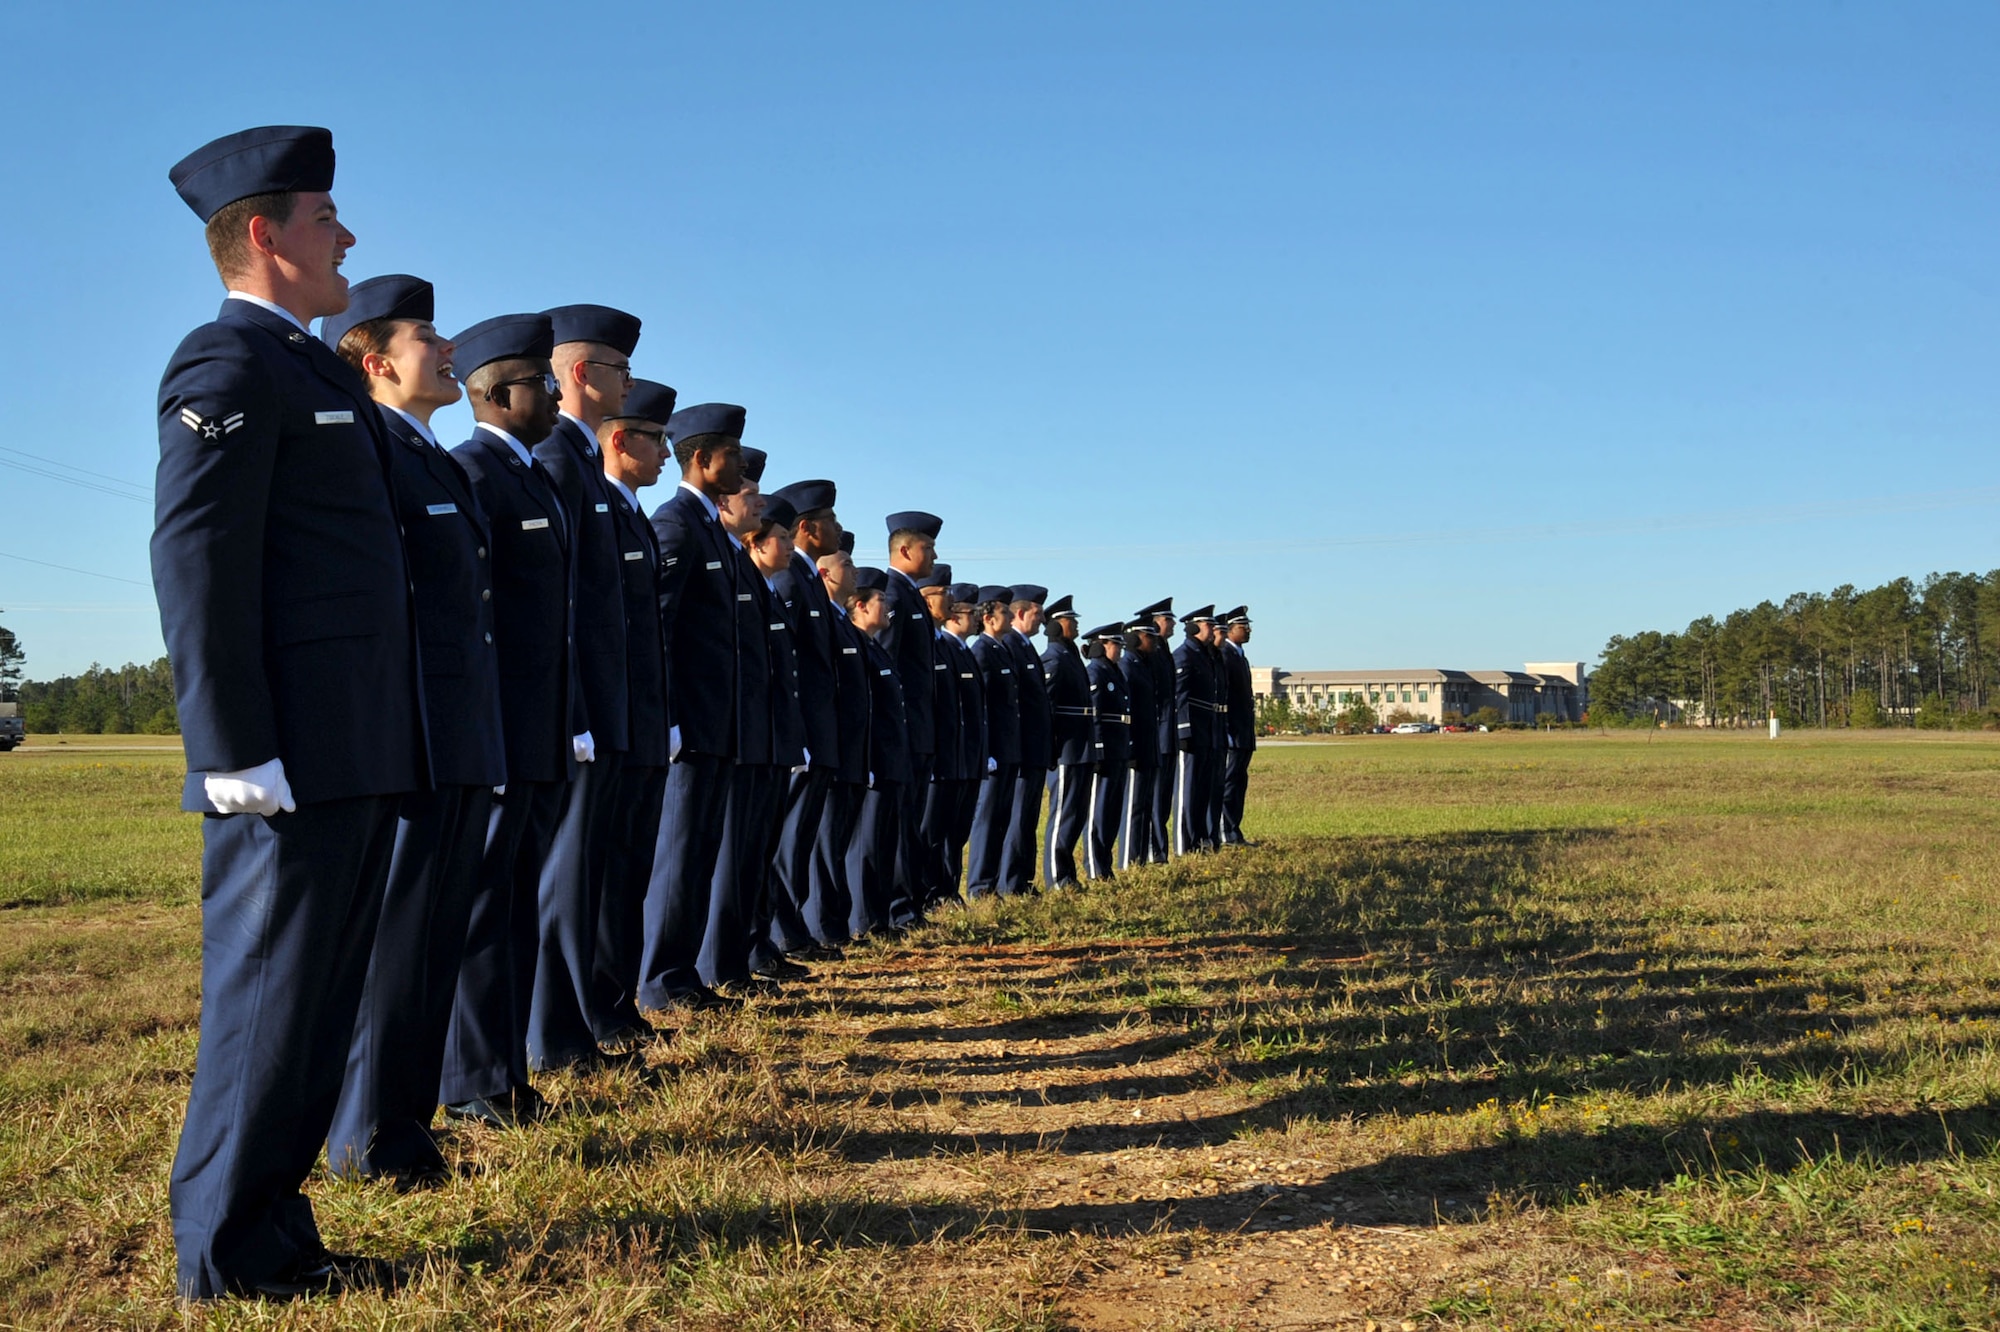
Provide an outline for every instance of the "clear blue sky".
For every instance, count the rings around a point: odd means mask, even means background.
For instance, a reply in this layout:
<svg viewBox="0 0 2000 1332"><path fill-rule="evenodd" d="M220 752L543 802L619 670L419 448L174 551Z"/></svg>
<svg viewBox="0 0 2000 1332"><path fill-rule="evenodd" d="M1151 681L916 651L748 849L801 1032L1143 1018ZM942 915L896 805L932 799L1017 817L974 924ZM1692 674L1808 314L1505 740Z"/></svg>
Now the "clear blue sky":
<svg viewBox="0 0 2000 1332"><path fill-rule="evenodd" d="M603 300L646 320L636 364L692 401L739 401L775 480L836 477L843 516L878 553L883 513L914 506L944 515L941 551L967 579L1047 582L1095 623L1162 596L1253 606L1256 661L1293 667L1516 666L1525 659L1593 659L1608 635L1836 583L2000 565L1994 447L2000 416L2000 6L1976 4L1220 6L101 5L14 7L0 146L0 348L12 369L2 461L32 453L150 489L157 376L178 337L212 313L221 291L166 168L205 139L259 122L328 124L341 156L335 195L358 238L349 276L408 270L434 280L447 331L505 311ZM0 553L122 577L123 583L0 558L0 602L38 677L161 652L146 560L150 506L0 467ZM448 439L470 424L463 406L439 418Z"/></svg>

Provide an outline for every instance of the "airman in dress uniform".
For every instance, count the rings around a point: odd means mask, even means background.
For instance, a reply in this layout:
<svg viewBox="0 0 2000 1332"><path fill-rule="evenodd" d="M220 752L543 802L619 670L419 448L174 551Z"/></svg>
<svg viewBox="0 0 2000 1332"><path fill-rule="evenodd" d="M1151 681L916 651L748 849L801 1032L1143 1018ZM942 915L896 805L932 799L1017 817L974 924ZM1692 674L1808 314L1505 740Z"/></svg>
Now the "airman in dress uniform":
<svg viewBox="0 0 2000 1332"><path fill-rule="evenodd" d="M345 310L350 296L339 267L354 238L336 215L332 134L322 128L279 126L241 131L197 149L168 173L179 195L206 225L209 250L229 294L216 319L193 330L171 356L160 386L152 568L189 764L182 808L203 813L202 1002L196 1069L168 1191L181 1297L193 1301L243 1294L292 1295L338 1287L355 1269L324 1250L302 1187L326 1136L340 1091L392 851L400 798L430 784L410 578L387 472L389 443L360 375L306 331L309 320Z"/></svg>
<svg viewBox="0 0 2000 1332"><path fill-rule="evenodd" d="M909 750L903 676L881 641L890 624L888 611L894 572L864 566L855 571L855 597L850 608L850 622L863 636L872 694L868 787L848 857L848 877L853 900L849 928L855 937L873 933L886 938L897 938L903 932L894 915L898 890L895 877L902 841L898 824L908 804L905 791L915 775Z"/></svg>
<svg viewBox="0 0 2000 1332"><path fill-rule="evenodd" d="M823 816L814 838L806 917L807 927L822 946L836 949L850 939L853 898L847 865L868 787L873 688L864 636L848 619L854 597L856 568L848 551L839 547L851 543L851 531L816 559L816 571L834 614L832 647L837 714L838 757Z"/></svg>
<svg viewBox="0 0 2000 1332"><path fill-rule="evenodd" d="M1176 674L1175 706L1177 769L1174 825L1175 853L1183 855L1215 849L1209 838L1208 816L1216 749L1215 701L1217 690L1213 660L1203 639L1212 623L1213 606L1205 606L1186 613L1184 639L1173 655Z"/></svg>
<svg viewBox="0 0 2000 1332"><path fill-rule="evenodd" d="M1044 883L1060 889L1078 886L1076 849L1085 832L1090 813L1091 776L1095 766L1090 679L1077 643L1078 617L1067 594L1046 605L1044 627L1047 644L1041 657L1051 716L1051 755L1053 762L1048 779L1049 812L1043 851Z"/></svg>
<svg viewBox="0 0 2000 1332"><path fill-rule="evenodd" d="M387 439L393 490L415 593L434 789L402 798L384 902L338 1110L328 1138L329 1163L336 1172L388 1177L404 1188L440 1184L450 1172L428 1128L436 1112L446 1036L495 787L507 779L494 626L490 524L461 465L442 448L429 424L433 413L463 396L453 369L454 345L436 331L432 284L408 275L388 275L354 285L347 310L323 320L321 339L364 377Z"/></svg>
<svg viewBox="0 0 2000 1332"><path fill-rule="evenodd" d="M1112 878L1115 843L1124 820L1131 754L1132 716L1120 661L1123 650L1124 623L1116 622L1092 629L1083 638L1090 692L1094 762L1090 773L1089 814L1084 831L1085 873L1092 880Z"/></svg>
<svg viewBox="0 0 2000 1332"><path fill-rule="evenodd" d="M923 511L906 511L887 515L889 565L884 628L875 638L895 661L905 710L910 779L899 789L905 803L898 818L899 839L890 907L893 923L900 929L921 922L931 861L925 838L924 811L937 746L933 717L937 626L917 582L931 576L936 560L936 540L944 520Z"/></svg>
<svg viewBox="0 0 2000 1332"><path fill-rule="evenodd" d="M1029 640L1041 627L1048 589L1039 585L1021 584L1012 587L1011 624L1003 639L1011 654L1018 701L1020 758L1010 822L1000 868L1000 892L1004 895L1033 893L1038 834L1046 782L1053 764L1052 717L1044 666Z"/></svg>
<svg viewBox="0 0 2000 1332"><path fill-rule="evenodd" d="M1154 687L1160 766L1153 794L1153 826L1151 844L1155 863L1165 863L1176 846L1170 832L1170 823L1177 801L1179 736L1176 713L1176 667L1171 635L1176 621L1171 598L1165 598L1141 610L1135 618L1152 623L1156 650L1145 655Z"/></svg>
<svg viewBox="0 0 2000 1332"><path fill-rule="evenodd" d="M1244 645L1250 640L1252 625L1247 606L1239 606L1219 616L1224 634L1219 645L1226 668L1228 710L1225 717L1227 738L1223 769L1220 838L1223 845L1248 845L1242 829L1250 762L1257 746L1254 685Z"/></svg>
<svg viewBox="0 0 2000 1332"><path fill-rule="evenodd" d="M1117 869L1165 860L1164 848L1154 842L1153 813L1155 783L1160 777L1159 720L1152 661L1154 657L1166 658L1151 619L1140 617L1125 626L1124 649L1117 662L1123 678L1131 722L1128 732L1131 757L1118 850Z"/></svg>
<svg viewBox="0 0 2000 1332"><path fill-rule="evenodd" d="M1003 585L985 585L975 591L975 612L981 631L968 642L979 670L986 731L986 772L979 787L967 849L966 894L971 899L1003 892L1003 873L1021 763L1019 677L1016 673L1017 658L1010 640L1014 589Z"/></svg>

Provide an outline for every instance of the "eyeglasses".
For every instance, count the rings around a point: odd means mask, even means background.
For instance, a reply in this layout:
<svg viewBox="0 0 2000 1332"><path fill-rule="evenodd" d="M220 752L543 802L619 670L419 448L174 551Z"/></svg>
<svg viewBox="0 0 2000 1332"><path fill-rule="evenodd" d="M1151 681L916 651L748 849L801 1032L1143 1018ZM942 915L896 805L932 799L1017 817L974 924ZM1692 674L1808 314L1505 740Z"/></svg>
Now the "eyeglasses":
<svg viewBox="0 0 2000 1332"><path fill-rule="evenodd" d="M653 429L626 427L619 427L626 436L637 436L654 440L664 444L665 440L665 430Z"/></svg>
<svg viewBox="0 0 2000 1332"><path fill-rule="evenodd" d="M552 397L560 399L560 387L559 382L553 373L545 372L543 374L496 382L489 389L489 395L494 391L518 384L538 384Z"/></svg>
<svg viewBox="0 0 2000 1332"><path fill-rule="evenodd" d="M634 377L629 363L616 363L593 360L582 360L580 364L598 366L614 370L628 384L632 382Z"/></svg>

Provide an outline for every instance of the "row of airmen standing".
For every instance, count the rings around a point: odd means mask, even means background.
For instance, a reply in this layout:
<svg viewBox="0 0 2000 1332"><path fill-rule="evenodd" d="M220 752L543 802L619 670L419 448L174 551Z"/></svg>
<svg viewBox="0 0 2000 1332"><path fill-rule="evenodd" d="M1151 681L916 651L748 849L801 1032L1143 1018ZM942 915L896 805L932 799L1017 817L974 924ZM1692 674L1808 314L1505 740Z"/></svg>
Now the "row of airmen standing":
<svg viewBox="0 0 2000 1332"><path fill-rule="evenodd" d="M1176 650L1171 599L1082 634L1071 602L1034 585L972 586L935 560L941 519L917 511L889 515L887 568L856 567L831 480L761 490L766 455L743 444L745 409L717 402L679 408L673 388L631 374L641 321L596 304L496 317L442 338L430 283L398 274L348 286L338 269L353 239L332 205L332 135L309 127L264 127L206 144L172 171L229 291L220 315L185 338L162 379L154 570L190 762L184 804L204 819L203 1004L196 1074L169 1195L184 1299L309 1294L356 1280L366 1266L326 1251L301 1188L324 1141L332 1169L424 1188L451 1175L430 1127L436 1113L511 1127L542 1117L534 1072L639 1059L655 1032L645 1012L711 1008L796 977L863 935L895 937L947 901L1034 891L1037 851L1049 887L1238 841L1253 734L1246 609L1189 612ZM429 421L461 396L471 401L473 437L446 450ZM648 518L639 498L672 461L679 482Z"/></svg>

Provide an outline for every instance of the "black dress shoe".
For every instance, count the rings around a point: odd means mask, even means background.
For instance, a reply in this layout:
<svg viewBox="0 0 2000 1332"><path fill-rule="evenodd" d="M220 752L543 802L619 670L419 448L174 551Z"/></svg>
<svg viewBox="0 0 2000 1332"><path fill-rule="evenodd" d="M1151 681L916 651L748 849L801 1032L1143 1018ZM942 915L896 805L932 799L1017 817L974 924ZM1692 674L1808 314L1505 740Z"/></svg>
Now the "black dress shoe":
<svg viewBox="0 0 2000 1332"><path fill-rule="evenodd" d="M510 1092L445 1106L445 1113L450 1118L479 1121L498 1128L512 1128L534 1123L547 1116L547 1103L532 1087L518 1087Z"/></svg>
<svg viewBox="0 0 2000 1332"><path fill-rule="evenodd" d="M845 951L842 946L835 944L815 944L793 951L787 955L804 961L819 962L838 962L845 959Z"/></svg>
<svg viewBox="0 0 2000 1332"><path fill-rule="evenodd" d="M642 1021L640 1026L625 1028L597 1041L598 1048L603 1055L614 1060L630 1055L643 1052L644 1048L662 1034L659 1030Z"/></svg>
<svg viewBox="0 0 2000 1332"><path fill-rule="evenodd" d="M691 1012L702 1012L733 1007L736 1002L706 986L699 986L686 990L678 991L665 997L660 1006L661 1010Z"/></svg>
<svg viewBox="0 0 2000 1332"><path fill-rule="evenodd" d="M753 970L754 976L776 981L790 980L794 981L808 979L812 974L810 970L781 957Z"/></svg>
<svg viewBox="0 0 2000 1332"><path fill-rule="evenodd" d="M776 997L783 989L777 981L760 975L754 974L745 980L721 982L722 993L729 999L737 1001L751 997Z"/></svg>

